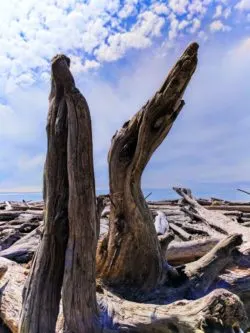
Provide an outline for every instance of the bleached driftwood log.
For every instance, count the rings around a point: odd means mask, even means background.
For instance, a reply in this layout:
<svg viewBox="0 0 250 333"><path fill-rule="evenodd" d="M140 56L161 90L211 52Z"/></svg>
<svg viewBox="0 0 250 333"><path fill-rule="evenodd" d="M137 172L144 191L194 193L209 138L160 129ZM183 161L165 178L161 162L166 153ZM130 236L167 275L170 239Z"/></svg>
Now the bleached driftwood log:
<svg viewBox="0 0 250 333"><path fill-rule="evenodd" d="M218 289L198 300L194 301L181 300L168 305L163 305L141 304L124 300L99 285L97 287L97 299L101 321L104 333L113 332L113 333L124 332L132 333L137 332L173 333L177 328L180 333L186 332L197 333L199 329L202 332L206 324L216 327L222 323L224 327L231 327L238 324L245 328L247 325L247 317L243 305L237 296L223 289ZM0 258L1 309L0 315L6 325L11 329L12 333L18 333L18 324L21 307L23 287L26 279L28 271L21 266L7 259ZM63 332L63 315L60 311L56 332Z"/></svg>
<svg viewBox="0 0 250 333"><path fill-rule="evenodd" d="M185 242L179 242L173 241L169 246L166 252L165 253L165 257L171 265L178 265L182 264L196 260L204 255L210 251L219 241L219 239L211 238L207 239L203 239L193 240Z"/></svg>
<svg viewBox="0 0 250 333"><path fill-rule="evenodd" d="M181 188L174 187L174 189L179 195L183 197L184 201L185 211L187 213L191 216L201 221L217 230L219 230L222 234L227 235L233 234L237 232L242 234L244 242L250 242L250 229L241 225L227 216L224 215L218 212L211 211L204 207L199 204L192 195L191 191L189 189Z"/></svg>
<svg viewBox="0 0 250 333"><path fill-rule="evenodd" d="M31 260L33 256L36 251L41 240L42 234L42 226L40 226L17 241L11 246L8 248L2 251L0 251L0 257L2 257L13 260L16 262L21 263L26 263Z"/></svg>

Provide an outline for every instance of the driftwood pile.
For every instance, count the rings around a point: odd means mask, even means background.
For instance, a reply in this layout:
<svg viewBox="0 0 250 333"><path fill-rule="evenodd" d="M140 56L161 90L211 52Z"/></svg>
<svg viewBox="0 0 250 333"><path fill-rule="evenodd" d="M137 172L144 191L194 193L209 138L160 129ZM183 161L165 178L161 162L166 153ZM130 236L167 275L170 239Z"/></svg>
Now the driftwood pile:
<svg viewBox="0 0 250 333"><path fill-rule="evenodd" d="M160 213L165 215L167 222L166 233L162 235L158 233L159 240L166 240L166 250L164 254L169 264L179 269L185 264L195 261L202 257L203 261L206 253L217 250L214 246L229 235L242 234L243 244L229 256L226 268L219 276L215 283L217 288L225 288L241 297L246 309L246 313L250 313L250 208L250 202L231 202L213 198L209 199L195 199L189 189L175 188L181 199L156 201L148 201L148 205L155 219ZM13 268L8 268L9 274L14 274L16 281L16 290L21 290L30 265L29 264L41 240L43 230L44 202L0 202L0 244L1 248L0 257L13 261ZM20 304L16 305L16 309L20 309L21 297L12 296L8 290L2 289L2 298L0 316L15 333L18 320L18 313L13 310L14 315L13 324L5 317L12 299L19 299ZM102 239L108 231L109 227L108 217L109 217L111 203L108 196L100 196L97 200L103 204L99 204L100 226L100 239ZM11 277L5 274L4 268L5 260L0 258L0 264L4 277L0 281L3 283L8 281ZM12 285L11 293L15 292ZM15 275L20 273L20 279ZM15 304L11 305L15 310Z"/></svg>
<svg viewBox="0 0 250 333"><path fill-rule="evenodd" d="M0 252L2 257L5 257L20 263L25 263L30 261L37 248L38 243L40 242L43 220L43 202L9 202L8 201L0 203Z"/></svg>
<svg viewBox="0 0 250 333"><path fill-rule="evenodd" d="M215 213L219 213L220 217L225 224L221 229L215 220L212 224L197 213L195 213L191 207L187 207L183 199L179 199L155 201L148 201L148 205L155 220L158 213L162 212L166 217L168 225L168 234L172 235L166 255L169 263L175 266L194 261L202 256L212 249L218 242L228 234L227 229L227 223L228 219L234 223L235 228L232 233L242 233L238 228L244 227L243 232L248 232L248 226L250 236L250 202L237 202L227 201L216 198L209 199L196 199L197 204L206 209L213 219ZM44 210L43 212L44 205L43 201L24 201L22 202L6 201L0 203L0 256L14 261L18 263L26 263L30 261L33 255L36 250L42 236ZM110 201L108 196L100 196L104 203L101 207L100 218L100 238L108 232L109 226Z"/></svg>

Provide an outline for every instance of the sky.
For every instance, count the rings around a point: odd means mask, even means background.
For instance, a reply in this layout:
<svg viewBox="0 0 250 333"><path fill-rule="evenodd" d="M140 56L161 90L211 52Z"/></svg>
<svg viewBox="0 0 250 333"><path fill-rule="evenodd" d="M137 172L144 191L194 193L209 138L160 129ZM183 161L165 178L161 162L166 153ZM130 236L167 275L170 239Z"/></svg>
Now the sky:
<svg viewBox="0 0 250 333"><path fill-rule="evenodd" d="M250 191L250 84L250 0L172 0L168 1L140 0L42 0L9 0L0 2L0 192L41 191L43 167L46 153L46 138L45 127L48 108L48 97L50 86L50 58L62 52L71 58L71 67L77 86L87 99L92 117L96 189L108 189L108 173L107 156L112 136L158 89L171 68L190 42L196 41L200 44L197 69L184 95L186 104L166 139L154 154L143 175L142 184L144 188L163 189L175 186L188 186L201 193L206 187L216 195L222 187L232 192L239 187Z"/></svg>

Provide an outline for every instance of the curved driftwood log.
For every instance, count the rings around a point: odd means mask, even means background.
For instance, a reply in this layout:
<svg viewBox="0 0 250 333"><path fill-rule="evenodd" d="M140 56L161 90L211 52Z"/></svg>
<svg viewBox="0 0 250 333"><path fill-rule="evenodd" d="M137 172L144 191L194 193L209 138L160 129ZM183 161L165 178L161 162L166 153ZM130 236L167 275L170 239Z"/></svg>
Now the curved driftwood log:
<svg viewBox="0 0 250 333"><path fill-rule="evenodd" d="M133 333L138 332L153 333L171 333L175 332L186 333L193 333L204 332L207 323L212 330L217 327L225 328L229 328L236 324L246 327L246 316L245 311L238 297L222 289L218 289L208 295L195 301L188 301L186 300L178 301L168 305L139 304L134 302L125 301L110 293L104 291L103 295L98 294L98 302L105 314L107 313L110 320L108 328L117 332L129 332Z"/></svg>
<svg viewBox="0 0 250 333"><path fill-rule="evenodd" d="M186 50L169 74L161 88L147 104L114 135L108 157L109 165L111 210L110 215L110 227L108 239L104 239L101 250L97 252L97 273L104 280L113 286L123 284L144 290L148 290L155 287L162 277L163 271L163 262L159 244L153 222L153 218L142 193L140 185L142 173L153 153L162 142L169 132L176 118L184 105L182 98L185 90L196 68L198 44L193 43Z"/></svg>
<svg viewBox="0 0 250 333"><path fill-rule="evenodd" d="M244 328L247 326L247 317L242 303L237 296L223 289L218 289L198 300L194 301L181 300L168 305L141 304L124 300L104 288L98 285L97 294L97 299L100 315L100 321L102 325L103 333L111 333L126 332L131 333L138 332L171 333L175 332L186 333L196 333L206 331L206 324L214 326L222 324L227 327L235 325L239 325ZM19 317L22 301L23 286L27 277L28 271L18 264L4 258L0 258L0 286L1 308L0 315L7 327L9 327L12 333L17 333ZM54 332L60 333L64 332L64 322L63 313L60 312L56 330Z"/></svg>

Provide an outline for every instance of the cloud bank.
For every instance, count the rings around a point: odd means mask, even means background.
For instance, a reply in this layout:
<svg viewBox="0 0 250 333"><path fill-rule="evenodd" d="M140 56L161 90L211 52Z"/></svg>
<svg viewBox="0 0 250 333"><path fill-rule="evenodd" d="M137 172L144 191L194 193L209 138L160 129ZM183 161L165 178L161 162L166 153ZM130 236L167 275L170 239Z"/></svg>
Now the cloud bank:
<svg viewBox="0 0 250 333"><path fill-rule="evenodd" d="M140 2L136 0L106 1L46 0L40 3L34 0L12 1L0 3L1 22L0 55L0 138L2 145L0 152L0 190L41 190L42 171L46 150L45 126L47 111L47 98L49 90L49 60L55 53L65 53L72 58L72 67L78 86L87 99L91 110L93 126L96 181L98 188L108 188L107 155L111 138L115 131L141 107L160 86L168 71L188 43L195 39L201 43L198 69L185 95L186 105L168 137L152 158L143 176L143 187L164 188L177 184L191 186L204 183L212 184L236 182L250 182L250 156L248 149L250 119L248 109L250 102L248 90L250 42L247 0L234 1L229 5L226 1L192 0Z"/></svg>

